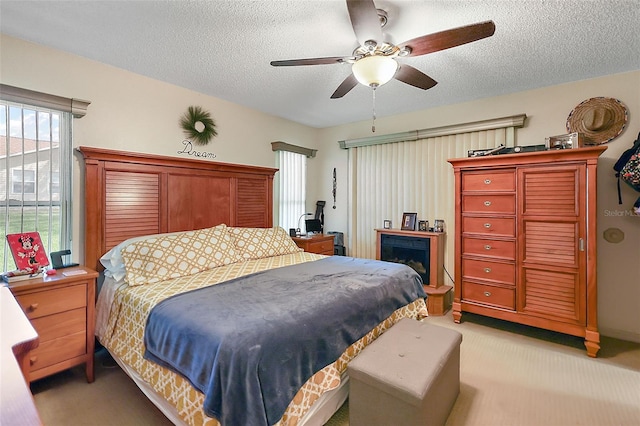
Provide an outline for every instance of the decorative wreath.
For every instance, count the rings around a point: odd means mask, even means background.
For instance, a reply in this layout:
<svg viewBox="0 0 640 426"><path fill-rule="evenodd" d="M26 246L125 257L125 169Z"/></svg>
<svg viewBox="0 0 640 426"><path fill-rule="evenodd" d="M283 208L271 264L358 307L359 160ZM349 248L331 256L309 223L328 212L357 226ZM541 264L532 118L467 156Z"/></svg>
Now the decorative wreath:
<svg viewBox="0 0 640 426"><path fill-rule="evenodd" d="M217 132L215 128L215 123L208 112L204 111L200 106L189 106L187 111L180 120L180 125L188 139L191 140L198 145L206 145L213 137L217 136Z"/></svg>

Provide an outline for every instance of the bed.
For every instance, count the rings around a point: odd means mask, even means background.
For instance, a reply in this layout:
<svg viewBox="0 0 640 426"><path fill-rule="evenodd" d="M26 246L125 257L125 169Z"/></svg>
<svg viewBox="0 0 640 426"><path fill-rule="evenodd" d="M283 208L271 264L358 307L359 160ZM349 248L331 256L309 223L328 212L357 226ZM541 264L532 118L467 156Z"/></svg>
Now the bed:
<svg viewBox="0 0 640 426"><path fill-rule="evenodd" d="M343 403L348 393L346 366L364 347L402 318L426 316L424 294L412 271L402 265L361 259L329 257L301 251L283 229L272 226L272 186L274 169L80 147L85 166L85 264L103 272L105 278L98 296L96 334L100 342L150 399L175 424L237 424L238 405L254 415L241 421L247 424L323 424ZM326 318L349 314L342 327L326 324L335 332L319 341L291 347L317 348L305 355L304 369L296 365L296 374L280 373L273 366L247 369L276 375L262 381L257 389L251 383L239 394L258 395L258 409L252 400L244 401L241 396L225 400L210 395L200 381L182 371L177 363L156 358L158 348L175 348L177 344L154 344L152 321L163 316L191 330L203 324L223 324L222 318L233 314L261 316L269 321L231 319L229 324L244 324L242 333L257 332L256 336L272 334L263 345L302 322L321 329ZM213 302L227 296L241 305L222 315L226 302L212 310L218 313L220 319L197 321L179 313L191 311L187 297ZM353 278L354 270L374 270L368 277L382 275L381 271L400 276L393 285L385 283L361 290L359 297L339 293L347 288L356 294L356 285L373 286L372 278ZM252 362L236 356L252 351L234 348L215 352L233 354L232 359L214 364L243 366ZM302 355L281 343L281 351L268 351L279 362ZM163 339L178 338L189 333L167 334L178 326L157 327ZM273 299L287 299L285 307L268 307L268 299L275 294L284 295ZM326 315L340 300L349 300L343 313ZM364 307L365 294L378 295L373 309ZM239 395L236 380L228 379L230 387L222 394ZM278 325L267 316L272 314L293 322ZM188 372L210 361L207 357L188 366ZM399 297L388 293L393 286L398 287ZM270 331L258 330L263 322L269 324ZM297 292L302 308L294 307ZM219 409L211 409L211 400L215 400ZM284 391L275 399L273 389ZM257 357L261 362L270 357L263 354ZM176 304L178 310L170 311L170 304ZM211 339L196 339L201 345ZM319 306L316 313L309 306ZM299 278L306 275L306 284Z"/></svg>

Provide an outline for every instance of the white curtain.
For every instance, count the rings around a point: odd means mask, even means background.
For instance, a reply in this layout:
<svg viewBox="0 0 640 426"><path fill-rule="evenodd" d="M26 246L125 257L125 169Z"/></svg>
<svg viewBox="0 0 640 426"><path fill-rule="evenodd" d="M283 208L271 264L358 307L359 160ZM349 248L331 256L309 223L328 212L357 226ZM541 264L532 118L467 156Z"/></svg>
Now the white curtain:
<svg viewBox="0 0 640 426"><path fill-rule="evenodd" d="M277 165L279 171L276 177L277 182L276 186L278 193L279 205L278 224L286 230L299 227L298 223L300 216L305 213L306 195L306 171L307 155L287 151L277 151Z"/></svg>
<svg viewBox="0 0 640 426"><path fill-rule="evenodd" d="M399 229L403 212L416 212L419 220L428 220L431 228L435 219L445 220L445 269L453 273L454 197L454 182L453 169L446 159L466 157L468 150L491 148L507 143L507 128L498 129L434 137L414 141L379 144L349 149L349 256L374 259L376 254L376 229L383 228L383 220L392 220L392 228Z"/></svg>

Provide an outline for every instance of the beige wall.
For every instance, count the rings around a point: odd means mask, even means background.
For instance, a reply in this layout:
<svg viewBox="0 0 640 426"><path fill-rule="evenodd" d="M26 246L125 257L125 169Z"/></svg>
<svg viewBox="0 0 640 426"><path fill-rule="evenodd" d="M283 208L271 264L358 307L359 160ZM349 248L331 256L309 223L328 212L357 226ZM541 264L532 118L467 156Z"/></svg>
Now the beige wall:
<svg viewBox="0 0 640 426"><path fill-rule="evenodd" d="M598 178L598 301L599 325L603 334L640 342L640 217L632 217L627 212L640 194L623 185L623 206L618 206L616 184L612 166L623 151L632 145L640 130L640 71L636 71L496 97L390 117L376 119L376 135L380 135L495 118L523 113L527 115L525 127L517 131L517 145L544 144L544 137L567 133L565 125L568 114L580 102L591 97L602 96L618 98L627 106L630 115L627 127L621 136L610 143L599 161ZM309 182L315 186L308 189L308 200L327 199L325 212L326 230L347 232L347 151L339 149L337 141L372 136L370 120L347 125L319 130L318 158L309 163L309 175L317 177ZM609 243L602 238L603 231L610 227L620 228L625 234L625 240L618 244ZM331 176L334 166L337 170L338 180L336 210L332 209ZM446 259L447 268L453 275L453 259Z"/></svg>
<svg viewBox="0 0 640 426"><path fill-rule="evenodd" d="M199 105L210 111L216 122L219 135L207 146L198 150L214 153L217 161L268 166L275 165L270 143L279 140L319 150L316 158L309 161L308 209L315 211L315 200L327 200L325 210L327 230L347 231L347 152L338 148L337 141L370 136L370 121L317 130L221 100L78 57L2 35L0 41L0 81L5 84L91 101L86 117L74 121L74 144L174 156L182 149L183 134L176 122L189 105ZM609 96L621 99L629 108L630 120L626 132L609 145L600 162L598 204L599 254L598 258L599 320L602 333L640 342L640 218L625 216L621 207L628 208L638 194L624 187L625 206L618 206L611 167L621 152L631 144L640 129L640 119L635 115L640 109L640 72L634 72L411 113L377 120L377 134L385 134L525 113L528 117L525 128L518 131L518 145L543 143L546 136L565 133L565 120L572 108L584 99L595 96ZM83 242L81 162L76 156L74 167L74 260L81 259ZM609 244L601 238L602 230L616 226L625 232L625 240L619 244ZM338 176L336 209L332 209L331 177L334 166Z"/></svg>
<svg viewBox="0 0 640 426"><path fill-rule="evenodd" d="M316 146L317 130L228 102L86 59L2 35L0 47L0 79L1 83L62 96L87 100L91 102L84 118L74 120L74 146L89 146L181 157L194 157L177 153L184 149L184 136L178 124L179 119L189 105L198 105L209 111L216 124L218 135L206 146L193 148L200 152L214 153L216 161L274 167L275 156L271 149L271 141L282 141L311 148ZM76 154L74 163L73 250L75 260L82 259L84 238L82 216L84 194L82 192L81 157Z"/></svg>

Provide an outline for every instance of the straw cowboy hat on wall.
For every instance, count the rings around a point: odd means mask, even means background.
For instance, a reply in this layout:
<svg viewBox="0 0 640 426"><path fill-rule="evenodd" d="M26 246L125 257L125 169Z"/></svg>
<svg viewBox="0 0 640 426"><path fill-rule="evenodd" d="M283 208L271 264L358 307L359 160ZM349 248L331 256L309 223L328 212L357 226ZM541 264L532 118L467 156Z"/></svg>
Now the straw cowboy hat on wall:
<svg viewBox="0 0 640 426"><path fill-rule="evenodd" d="M583 101L572 110L568 117L566 124L567 132L572 133L577 132L583 135L586 144L591 145L597 145L607 143L611 141L620 135L626 126L628 115L626 106L619 100L614 98L600 97L595 97Z"/></svg>

